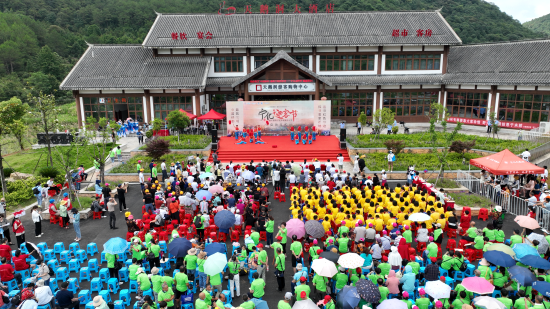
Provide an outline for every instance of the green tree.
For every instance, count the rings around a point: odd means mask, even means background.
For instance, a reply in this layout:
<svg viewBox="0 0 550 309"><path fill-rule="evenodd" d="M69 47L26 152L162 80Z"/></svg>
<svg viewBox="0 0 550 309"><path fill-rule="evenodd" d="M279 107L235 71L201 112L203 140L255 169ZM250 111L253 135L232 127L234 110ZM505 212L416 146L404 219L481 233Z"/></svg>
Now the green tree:
<svg viewBox="0 0 550 309"><path fill-rule="evenodd" d="M491 131L493 139L494 139L496 134L498 137L498 133L500 129L496 112L495 113L494 111L489 114L489 119L491 126Z"/></svg>
<svg viewBox="0 0 550 309"><path fill-rule="evenodd" d="M17 65L21 63L23 57L20 48L16 42L10 40L0 44L0 59L4 64L6 71L10 73L14 72Z"/></svg>
<svg viewBox="0 0 550 309"><path fill-rule="evenodd" d="M436 131L436 118L430 118L430 126L428 131L429 135L429 141L432 147L432 151L438 160L440 164L440 169L438 174L438 178L443 177L444 173L445 166L448 166L447 157L450 152L449 148L456 139L460 130L462 126L462 123L458 122L452 132L450 133L447 132L447 124L448 124L446 120L441 121L442 133ZM442 136L443 138L440 146L438 142L438 138Z"/></svg>
<svg viewBox="0 0 550 309"><path fill-rule="evenodd" d="M45 74L44 72L40 71L41 72L36 72L31 74L27 81L28 85L31 87L31 91L33 95L37 96L41 93L48 94L50 95L55 93L59 87L59 82L54 75Z"/></svg>
<svg viewBox="0 0 550 309"><path fill-rule="evenodd" d="M105 172L105 162L110 150L109 146L111 145L110 140L111 136L110 131L107 126L109 121L106 118L102 117L98 120L93 117L87 117L85 124L86 128L84 136L84 145L90 146L88 151L86 154L99 163L100 171L100 179L103 183L105 180L104 174ZM109 124L110 128L116 131L120 130L120 125L111 123ZM102 128L98 131L96 128ZM112 145L113 148L115 145Z"/></svg>
<svg viewBox="0 0 550 309"><path fill-rule="evenodd" d="M367 124L367 120L368 120L366 115L365 115L364 111L361 111L361 113L359 117L358 118L358 122L361 123L361 133L363 133L363 129L366 125Z"/></svg>
<svg viewBox="0 0 550 309"><path fill-rule="evenodd" d="M434 101L430 104L429 117L430 119L434 119L435 123L439 123L443 121L447 121L448 117L449 119L449 114L447 109L440 103Z"/></svg>
<svg viewBox="0 0 550 309"><path fill-rule="evenodd" d="M34 107L31 111L32 115L40 119L40 122L35 125L44 132L46 139L50 164L53 168L54 165L53 162L51 140L51 135L58 128L59 122L57 118L58 113L58 109L56 107L56 99L54 95L50 94L45 94L41 92L37 96L33 96L30 92L28 95L28 100Z"/></svg>
<svg viewBox="0 0 550 309"><path fill-rule="evenodd" d="M26 112L28 108L28 104L23 104L20 99L16 98L12 98L11 100L5 101L0 102L0 177L2 188L2 190L4 197L7 193L7 188L4 175L3 160L2 153L1 149L4 144L4 138L9 134L10 134L15 125L15 122L20 121Z"/></svg>
<svg viewBox="0 0 550 309"><path fill-rule="evenodd" d="M157 131L161 129L164 125L164 123L161 119L157 118L156 118L151 122L152 124L152 129L153 131Z"/></svg>
<svg viewBox="0 0 550 309"><path fill-rule="evenodd" d="M65 73L62 58L58 54L54 52L47 46L42 47L38 53L34 62L35 69L45 74L54 76L57 80L61 80L64 76Z"/></svg>
<svg viewBox="0 0 550 309"><path fill-rule="evenodd" d="M167 117L168 125L169 129L177 130L178 134L178 139L179 137L179 133L180 133L187 127L191 124L191 121L187 115L182 112L178 110L174 110L169 113Z"/></svg>
<svg viewBox="0 0 550 309"><path fill-rule="evenodd" d="M24 150L24 142L23 140L26 133L27 133L28 127L24 122L23 120L15 120L12 125L10 131L11 129L11 132L16 138L18 142L20 149L20 150Z"/></svg>
<svg viewBox="0 0 550 309"><path fill-rule="evenodd" d="M389 125L394 123L395 113L389 108L388 108L377 109L373 116L373 127L374 127L377 134L378 137L380 133L380 132Z"/></svg>

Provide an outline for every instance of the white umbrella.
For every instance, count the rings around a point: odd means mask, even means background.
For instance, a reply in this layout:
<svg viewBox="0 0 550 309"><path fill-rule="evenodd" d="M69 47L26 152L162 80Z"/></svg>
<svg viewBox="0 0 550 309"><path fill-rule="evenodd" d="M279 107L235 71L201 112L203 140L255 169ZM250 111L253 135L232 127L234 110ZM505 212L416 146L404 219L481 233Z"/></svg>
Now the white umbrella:
<svg viewBox="0 0 550 309"><path fill-rule="evenodd" d="M503 303L494 298L487 296L479 296L473 299L474 305L478 307L482 307L488 309L505 309L506 307Z"/></svg>
<svg viewBox="0 0 550 309"><path fill-rule="evenodd" d="M451 287L441 281L437 280L438 281L430 281L426 283L425 290L426 293L431 296L435 299L441 299L448 298L450 297Z"/></svg>
<svg viewBox="0 0 550 309"><path fill-rule="evenodd" d="M358 267L362 267L364 263L365 260L356 253L347 253L345 254L340 256L338 260L338 265L339 265L345 268L352 268L354 269Z"/></svg>
<svg viewBox="0 0 550 309"><path fill-rule="evenodd" d="M538 240L539 242L537 249L540 255L541 254L545 254L547 251L549 247L549 244L545 237L543 235L536 233L532 233L527 237L531 242L534 240Z"/></svg>
<svg viewBox="0 0 550 309"><path fill-rule="evenodd" d="M337 270L335 264L331 261L327 259L314 259L312 263L311 267L318 275L330 278L334 276L337 272Z"/></svg>
<svg viewBox="0 0 550 309"><path fill-rule="evenodd" d="M319 309L319 308L309 297L308 299L299 301L296 301L292 307L292 309Z"/></svg>
<svg viewBox="0 0 550 309"><path fill-rule="evenodd" d="M250 171L246 171L244 172L243 172L241 176L244 178L242 179L249 180L253 180L255 176L256 175L252 172Z"/></svg>
<svg viewBox="0 0 550 309"><path fill-rule="evenodd" d="M413 214L409 216L409 220L416 222L423 222L431 219L430 216L424 213L413 213Z"/></svg>

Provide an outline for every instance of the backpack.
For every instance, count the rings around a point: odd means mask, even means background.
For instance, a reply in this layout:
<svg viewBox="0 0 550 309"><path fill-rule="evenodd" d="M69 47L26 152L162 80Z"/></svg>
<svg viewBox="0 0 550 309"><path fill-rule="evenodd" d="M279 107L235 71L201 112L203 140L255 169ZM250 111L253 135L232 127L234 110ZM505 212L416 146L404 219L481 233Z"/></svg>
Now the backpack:
<svg viewBox="0 0 550 309"><path fill-rule="evenodd" d="M36 195L40 194L40 189L39 191L37 187L34 187L32 192L33 192L34 195Z"/></svg>
<svg viewBox="0 0 550 309"><path fill-rule="evenodd" d="M200 228L202 225L202 224L200 216L196 216L194 220L194 225L196 228Z"/></svg>

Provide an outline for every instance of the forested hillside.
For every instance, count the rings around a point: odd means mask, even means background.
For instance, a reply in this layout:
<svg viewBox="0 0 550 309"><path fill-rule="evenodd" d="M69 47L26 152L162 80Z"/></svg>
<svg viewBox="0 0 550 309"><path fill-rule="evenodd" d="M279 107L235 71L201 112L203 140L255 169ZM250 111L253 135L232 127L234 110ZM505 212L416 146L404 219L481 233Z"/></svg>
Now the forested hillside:
<svg viewBox="0 0 550 309"><path fill-rule="evenodd" d="M523 26L528 28L534 31L546 34L546 35L550 35L550 14L548 14L543 16L524 23Z"/></svg>
<svg viewBox="0 0 550 309"><path fill-rule="evenodd" d="M187 0L55 0L0 0L0 32L0 60L3 64L0 68L0 101L15 96L25 99L27 93L32 88L34 92L42 91L48 93L53 92L86 48L86 42L108 44L141 43L156 17L155 11L167 13L217 12L221 1ZM429 10L442 9L442 14L465 43L526 39L544 36L524 27L520 23L501 11L495 5L479 0L351 0L339 1L333 1L336 11L409 10ZM253 12L258 12L261 4L268 4L272 13L276 5L282 3L274 0L257 1L253 0L228 0L225 5L237 7L237 13L242 13L246 4L251 4ZM329 1L299 0L294 2L282 2L288 10L296 4L302 7L302 12L306 11L310 4L317 4L321 12ZM71 94L66 92L57 92L58 101L71 101Z"/></svg>

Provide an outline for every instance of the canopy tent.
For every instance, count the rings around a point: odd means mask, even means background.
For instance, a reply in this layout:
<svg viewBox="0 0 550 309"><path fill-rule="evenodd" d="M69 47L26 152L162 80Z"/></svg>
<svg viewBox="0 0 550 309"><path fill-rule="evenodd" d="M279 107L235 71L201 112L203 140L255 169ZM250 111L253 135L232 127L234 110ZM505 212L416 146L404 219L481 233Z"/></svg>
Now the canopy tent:
<svg viewBox="0 0 550 309"><path fill-rule="evenodd" d="M182 109L179 109L179 111L185 114L189 117L190 120L192 120L196 118L197 118L197 116L193 114L189 113Z"/></svg>
<svg viewBox="0 0 550 309"><path fill-rule="evenodd" d="M219 113L212 109L209 112L197 118L197 119L202 120L220 120L225 118L226 116L226 115Z"/></svg>
<svg viewBox="0 0 550 309"><path fill-rule="evenodd" d="M496 175L525 174L543 174L545 168L539 167L520 158L507 149L502 151L485 157L470 160L470 164Z"/></svg>

